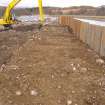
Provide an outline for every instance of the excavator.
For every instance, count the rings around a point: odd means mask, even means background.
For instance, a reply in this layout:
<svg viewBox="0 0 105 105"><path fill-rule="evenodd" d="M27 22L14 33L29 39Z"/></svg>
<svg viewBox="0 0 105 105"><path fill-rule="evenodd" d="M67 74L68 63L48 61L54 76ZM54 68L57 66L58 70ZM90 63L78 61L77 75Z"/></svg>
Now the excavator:
<svg viewBox="0 0 105 105"><path fill-rule="evenodd" d="M3 16L0 20L0 25L2 25L6 28L9 27L7 28L11 28L12 23L13 24L16 24L17 23L16 19L14 19L11 12L17 4L21 1L23 0L12 0L9 4L5 11ZM40 19L40 23L43 23L44 19L43 8L42 4L42 0L38 0L39 7Z"/></svg>

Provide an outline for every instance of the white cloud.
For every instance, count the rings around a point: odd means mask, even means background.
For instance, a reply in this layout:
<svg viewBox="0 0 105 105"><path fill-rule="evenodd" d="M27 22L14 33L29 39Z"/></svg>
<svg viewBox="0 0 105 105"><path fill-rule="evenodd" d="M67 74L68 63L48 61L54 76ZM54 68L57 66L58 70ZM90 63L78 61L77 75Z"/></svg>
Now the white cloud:
<svg viewBox="0 0 105 105"><path fill-rule="evenodd" d="M62 7L77 6L84 5L96 6L105 5L105 0L43 0L43 5L46 6L54 6L59 7L57 6ZM38 6L38 0L22 0L18 5L17 7L34 7ZM5 6L9 5L7 4L12 0L0 0L0 5Z"/></svg>

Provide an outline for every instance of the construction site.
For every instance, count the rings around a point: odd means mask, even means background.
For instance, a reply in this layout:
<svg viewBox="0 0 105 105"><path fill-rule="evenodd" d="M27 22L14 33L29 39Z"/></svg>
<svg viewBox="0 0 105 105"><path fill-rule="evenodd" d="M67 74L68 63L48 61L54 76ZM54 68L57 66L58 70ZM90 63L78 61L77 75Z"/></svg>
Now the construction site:
<svg viewBox="0 0 105 105"><path fill-rule="evenodd" d="M47 15L45 16L43 15L42 2L43 1L39 0L39 15L35 17L36 16L22 16L17 18L17 20L13 20L10 12L19 1L13 0L11 3L13 8L7 7L4 17L0 19L0 105L105 105L105 21L105 16L79 16L63 15L53 16ZM86 18L92 18L89 20ZM16 23L18 19L18 24Z"/></svg>

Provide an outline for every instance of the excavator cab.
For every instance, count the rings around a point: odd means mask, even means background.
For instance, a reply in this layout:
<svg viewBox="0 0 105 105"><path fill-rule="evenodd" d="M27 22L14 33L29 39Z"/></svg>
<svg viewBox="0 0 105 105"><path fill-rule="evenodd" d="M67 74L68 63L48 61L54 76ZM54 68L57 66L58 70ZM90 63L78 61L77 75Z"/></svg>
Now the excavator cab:
<svg viewBox="0 0 105 105"><path fill-rule="evenodd" d="M13 29L12 24L16 24L17 22L17 20L15 19L13 14L10 14L9 17L8 21L9 19L8 23L6 20L6 24L4 21L5 24L1 24L5 27L3 28L7 30L9 29L12 29L12 27Z"/></svg>
<svg viewBox="0 0 105 105"><path fill-rule="evenodd" d="M16 24L17 22L15 18L14 18L12 13L11 13L14 8L21 0L12 0L9 4L5 11L4 15L3 16L0 20L0 25L3 25L6 29L11 28L12 28L12 24ZM43 9L42 4L42 0L38 0L39 6L40 20L41 25L42 24L44 20Z"/></svg>
<svg viewBox="0 0 105 105"><path fill-rule="evenodd" d="M12 14L10 14L8 20L5 20L5 18L0 19L0 25L3 25L5 30L12 29L12 25L17 23L16 19L14 18Z"/></svg>

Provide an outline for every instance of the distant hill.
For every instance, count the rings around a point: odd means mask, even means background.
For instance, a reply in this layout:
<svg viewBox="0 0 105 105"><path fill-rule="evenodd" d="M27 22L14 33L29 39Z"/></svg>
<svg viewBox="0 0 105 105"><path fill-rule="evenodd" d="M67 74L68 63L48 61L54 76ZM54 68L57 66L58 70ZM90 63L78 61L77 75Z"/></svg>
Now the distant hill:
<svg viewBox="0 0 105 105"><path fill-rule="evenodd" d="M95 15L99 16L100 15L105 16L105 5L99 7L95 8L97 7L87 6L76 6L64 8L54 7L44 7L44 10L45 14L56 15L89 15L87 16L91 15L90 16L92 15L97 16ZM38 8L29 8L31 9L27 8L22 8L24 9L14 9L14 13L19 16L20 15L27 15L38 14ZM5 8L4 7L0 7L0 15L3 15Z"/></svg>
<svg viewBox="0 0 105 105"><path fill-rule="evenodd" d="M98 15L105 16L105 5L104 5L100 6L100 7L96 9L96 15Z"/></svg>
<svg viewBox="0 0 105 105"><path fill-rule="evenodd" d="M105 9L105 5L103 5L98 8L104 7Z"/></svg>
<svg viewBox="0 0 105 105"><path fill-rule="evenodd" d="M65 8L61 9L62 13L63 14L70 15L68 14L73 15L95 15L96 13L96 8L95 7L87 6L77 6L79 7L74 6L74 7Z"/></svg>

